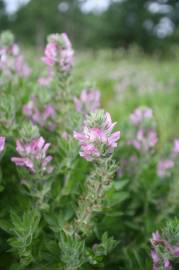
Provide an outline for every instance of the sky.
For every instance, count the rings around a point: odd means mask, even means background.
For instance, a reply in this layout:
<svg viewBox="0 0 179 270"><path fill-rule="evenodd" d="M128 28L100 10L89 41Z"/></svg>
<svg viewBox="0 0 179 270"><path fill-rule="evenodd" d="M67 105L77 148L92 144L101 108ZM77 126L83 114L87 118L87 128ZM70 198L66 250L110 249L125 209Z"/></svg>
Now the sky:
<svg viewBox="0 0 179 270"><path fill-rule="evenodd" d="M17 10L19 5L25 4L30 0L4 0L6 4L6 6L8 13L12 13L16 11Z"/></svg>
<svg viewBox="0 0 179 270"><path fill-rule="evenodd" d="M111 0L88 0L82 5L82 9L84 12L88 12L93 10L96 11L102 11L106 9L107 9L108 5L110 4Z"/></svg>
<svg viewBox="0 0 179 270"><path fill-rule="evenodd" d="M95 11L102 11L106 9L111 1L112 0L86 0L86 2L82 5L82 9L84 12ZM8 12L11 13L15 12L18 8L19 5L27 3L30 0L5 0ZM65 0L64 0L64 4L65 2Z"/></svg>

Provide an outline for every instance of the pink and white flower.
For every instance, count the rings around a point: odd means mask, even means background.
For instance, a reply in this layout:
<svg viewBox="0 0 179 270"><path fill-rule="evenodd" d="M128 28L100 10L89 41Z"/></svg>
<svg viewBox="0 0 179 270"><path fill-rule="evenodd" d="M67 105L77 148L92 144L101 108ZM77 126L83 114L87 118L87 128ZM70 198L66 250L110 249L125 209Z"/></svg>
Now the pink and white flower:
<svg viewBox="0 0 179 270"><path fill-rule="evenodd" d="M157 166L157 175L162 178L167 177L169 177L171 174L171 170L174 166L175 165L173 160L169 159L164 159L166 160L160 160Z"/></svg>
<svg viewBox="0 0 179 270"><path fill-rule="evenodd" d="M24 167L33 173L38 172L46 172L50 173L52 171L52 167L49 164L52 159L52 157L46 154L50 146L50 143L45 143L45 141L43 137L39 137L41 138L34 139L30 142L26 143L20 140L16 140L16 149L20 156L21 157L12 157L11 159L16 165L17 166Z"/></svg>
<svg viewBox="0 0 179 270"><path fill-rule="evenodd" d="M26 62L25 63L24 57L20 51L19 46L18 48L17 44L14 44L10 47L0 48L0 70L4 76L9 77L7 78L13 79L14 77L14 75L18 75L21 77L27 77L30 75L31 71L29 67Z"/></svg>
<svg viewBox="0 0 179 270"><path fill-rule="evenodd" d="M100 92L97 90L90 90L86 89L82 91L80 95L80 98L74 98L74 101L77 112L83 113L85 115L95 111L100 108Z"/></svg>
<svg viewBox="0 0 179 270"><path fill-rule="evenodd" d="M66 74L70 73L73 66L74 58L74 51L73 51L71 43L66 33L61 33L63 34L54 34L50 35L48 39L48 43L45 49L43 60L48 66L52 66L56 65L59 66L60 71L61 71Z"/></svg>
<svg viewBox="0 0 179 270"><path fill-rule="evenodd" d="M132 124L137 125L141 124L144 120L151 119L153 117L153 113L151 108L145 107L140 107L136 109L135 110L130 116L130 118L129 118Z"/></svg>
<svg viewBox="0 0 179 270"><path fill-rule="evenodd" d="M112 123L111 117L109 113L104 113L102 119L101 123L96 123L96 127L91 127L87 124L83 127L82 131L78 132L74 132L74 138L79 141L81 149L80 152L80 156L89 161L95 160L108 153L111 153L117 146L117 141L119 140L120 136L120 131L112 133L112 131L116 123Z"/></svg>
<svg viewBox="0 0 179 270"><path fill-rule="evenodd" d="M2 153L5 147L5 137L1 136L0 137L0 153Z"/></svg>
<svg viewBox="0 0 179 270"><path fill-rule="evenodd" d="M46 64L49 65L54 65L57 60L57 45L53 43L49 43L49 45L48 43L45 49L45 55L43 59Z"/></svg>
<svg viewBox="0 0 179 270"><path fill-rule="evenodd" d="M157 135L155 122L153 118L153 114L152 109L151 109L147 107L139 107L130 115L129 119L132 124L132 128L130 129L129 136L128 144L129 144L133 145L135 149L142 152L146 152L153 149L157 143L158 141L158 137Z"/></svg>
<svg viewBox="0 0 179 270"><path fill-rule="evenodd" d="M54 120L55 115L55 111L54 107L50 104L48 104L40 110L37 106L36 98L35 97L31 97L30 101L26 104L24 105L23 110L24 115L26 115L33 123L37 124L41 127L43 128L45 127L51 131L53 131L55 128L55 124L53 120Z"/></svg>
<svg viewBox="0 0 179 270"><path fill-rule="evenodd" d="M175 139L173 149L173 154L174 156L178 156L179 154L179 139Z"/></svg>

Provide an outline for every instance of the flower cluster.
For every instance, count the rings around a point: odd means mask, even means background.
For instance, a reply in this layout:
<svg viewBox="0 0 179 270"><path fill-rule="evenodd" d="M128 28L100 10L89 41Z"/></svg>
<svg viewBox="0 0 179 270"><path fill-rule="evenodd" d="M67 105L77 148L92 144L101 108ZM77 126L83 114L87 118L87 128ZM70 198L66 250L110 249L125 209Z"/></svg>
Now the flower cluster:
<svg viewBox="0 0 179 270"><path fill-rule="evenodd" d="M68 74L70 73L73 66L74 59L73 57L74 53L72 47L72 45L66 33L61 33L63 34L54 34L50 35L48 39L48 43L45 49L45 55L43 58L44 62L49 66L52 66L57 65L62 73Z"/></svg>
<svg viewBox="0 0 179 270"><path fill-rule="evenodd" d="M154 147L157 143L158 139L154 121L153 117L153 113L151 108L143 107L139 107L131 114L129 119L133 126L132 140L131 138L128 143L132 145L139 151L143 151L145 152L149 150L154 148Z"/></svg>
<svg viewBox="0 0 179 270"><path fill-rule="evenodd" d="M92 112L95 112L98 108L99 110L100 104L100 92L98 90L94 90L84 89L81 93L79 98L75 97L74 100L75 105L77 112L79 112L83 114L84 115L86 115Z"/></svg>
<svg viewBox="0 0 179 270"><path fill-rule="evenodd" d="M2 72L4 76L8 77L10 80L14 74L16 74L22 77L26 77L30 75L30 69L26 63L18 45L14 42L14 38L12 34L8 32L5 32L1 35L0 40L0 72Z"/></svg>
<svg viewBox="0 0 179 270"><path fill-rule="evenodd" d="M143 124L144 121L152 119L153 115L152 109L147 107L140 107L136 109L135 110L132 114L131 114L129 118L132 124L136 126L138 126L142 124Z"/></svg>
<svg viewBox="0 0 179 270"><path fill-rule="evenodd" d="M171 170L174 166L174 161L170 159L166 159L164 160L160 160L157 166L157 175L162 178L167 177L169 177L171 174Z"/></svg>
<svg viewBox="0 0 179 270"><path fill-rule="evenodd" d="M0 137L0 155L3 151L5 146L5 137L1 136Z"/></svg>
<svg viewBox="0 0 179 270"><path fill-rule="evenodd" d="M20 156L21 157L12 157L11 159L16 165L17 166L23 167L29 170L30 172L35 173L40 173L45 172L49 173L52 172L53 167L49 164L51 161L53 156L47 155L48 148L50 147L50 143L45 143L45 141L43 137L39 137L39 138L34 139L30 142L27 143L20 140L16 140L16 149Z"/></svg>
<svg viewBox="0 0 179 270"><path fill-rule="evenodd" d="M179 139L175 139L174 141L173 148L168 158L167 159L163 159L159 160L158 164L157 165L157 175L161 178L170 177L172 172L172 169L176 166L179 155Z"/></svg>
<svg viewBox="0 0 179 270"><path fill-rule="evenodd" d="M100 158L101 156L105 156L113 151L117 146L117 141L118 141L120 137L120 133L119 131L112 133L112 131L116 123L112 123L111 117L109 113L105 113L101 111L96 111L98 112L93 113L87 118L81 131L79 132L74 132L74 138L79 141L81 149L80 152L80 156L89 161L96 160Z"/></svg>
<svg viewBox="0 0 179 270"><path fill-rule="evenodd" d="M175 139L172 152L173 156L174 157L175 157L179 156L179 139Z"/></svg>
<svg viewBox="0 0 179 270"><path fill-rule="evenodd" d="M55 129L54 118L55 114L55 110L53 106L49 104L47 104L41 111L38 107L37 102L35 97L32 97L28 103L23 107L23 112L34 124L38 124L41 128L45 127L49 130L52 131Z"/></svg>
<svg viewBox="0 0 179 270"><path fill-rule="evenodd" d="M158 231L154 233L153 232L151 241L152 247L151 255L153 263L153 270L160 270L162 266L163 268L161 269L170 270L172 269L171 261L174 259L179 258L179 247L174 245L173 245L163 238Z"/></svg>

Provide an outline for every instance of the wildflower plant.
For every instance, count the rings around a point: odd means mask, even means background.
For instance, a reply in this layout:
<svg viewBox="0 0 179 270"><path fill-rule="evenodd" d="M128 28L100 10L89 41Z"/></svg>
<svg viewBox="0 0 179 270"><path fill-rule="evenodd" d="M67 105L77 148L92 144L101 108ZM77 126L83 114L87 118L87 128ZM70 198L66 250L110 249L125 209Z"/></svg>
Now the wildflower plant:
<svg viewBox="0 0 179 270"><path fill-rule="evenodd" d="M42 60L46 69L35 71L33 67L30 80L27 75L26 63L10 32L4 32L0 38L0 79L2 86L0 93L0 203L0 240L1 246L0 269L19 270L69 270L98 269L151 270L153 265L153 270L177 269L179 252L178 231L178 218L171 222L169 217L177 215L178 210L178 181L179 143L177 138L173 144L166 147L170 150L164 154L157 149L162 147L153 109L146 107L138 107L129 117L128 123L120 123L121 135L118 126L118 122L113 122L112 115L102 109L100 100L101 94L97 88L86 86L79 94L80 82L73 77L74 59L74 52L71 42L66 33L49 35ZM159 233L158 230L167 218L168 222ZM149 244L149 238L153 231L157 231L153 236ZM150 245L152 245L152 251L150 256ZM20 79L25 76L25 80Z"/></svg>
<svg viewBox="0 0 179 270"><path fill-rule="evenodd" d="M39 208L44 208L47 206L45 202L47 194L50 192L51 183L48 176L53 170L52 164L50 164L52 160L52 156L47 155L48 148L50 147L50 143L46 143L43 137L37 137L39 138L34 138L30 141L16 140L16 150L20 156L16 157L12 157L11 160L17 167L21 167L25 169L25 174L23 170L23 172L21 181L23 185L28 189L29 195L35 199L37 204Z"/></svg>
<svg viewBox="0 0 179 270"><path fill-rule="evenodd" d="M24 57L20 50L19 46L14 42L14 35L9 31L5 31L1 34L0 39L0 64L1 80L1 84L5 83L7 79L15 81L19 77L28 77L30 74L30 69L25 61Z"/></svg>
<svg viewBox="0 0 179 270"><path fill-rule="evenodd" d="M152 237L151 242L152 248L151 255L153 263L153 269L156 270L161 270L159 269L165 270L170 269L168 270L178 269L174 267L177 267L179 260L179 248L178 243L179 245L178 235L179 231L178 230L179 222L178 224L178 219L173 219L175 220L168 221L164 228L163 227L162 233L156 232L152 234Z"/></svg>
<svg viewBox="0 0 179 270"><path fill-rule="evenodd" d="M98 109L100 108L100 94L99 90L87 89L83 89L81 93L79 98L75 97L74 98L74 102L76 110L83 115L84 115L84 117L92 112L94 112Z"/></svg>
<svg viewBox="0 0 179 270"><path fill-rule="evenodd" d="M146 152L154 148L157 143L158 137L157 139L156 125L153 116L153 112L151 108L143 107L139 107L131 114L129 120L132 125L133 125L134 133L129 135L135 137L128 141L128 143L132 145L138 150L144 152Z"/></svg>
<svg viewBox="0 0 179 270"><path fill-rule="evenodd" d="M117 142L121 136L119 131L112 133L112 131L116 123L112 123L112 121L109 113L105 113L102 111L96 111L95 113L91 113L85 122L82 132L74 132L74 138L79 141L80 145L80 155L85 159L89 161L95 161L95 166L92 172L87 179L86 184L86 190L84 195L80 198L79 207L77 213L77 217L76 221L78 230L87 233L90 228L90 223L93 212L101 211L102 207L102 203L105 193L110 185L112 177L115 171L115 165L112 160L112 154L113 150L117 147ZM97 193L95 192L97 189Z"/></svg>

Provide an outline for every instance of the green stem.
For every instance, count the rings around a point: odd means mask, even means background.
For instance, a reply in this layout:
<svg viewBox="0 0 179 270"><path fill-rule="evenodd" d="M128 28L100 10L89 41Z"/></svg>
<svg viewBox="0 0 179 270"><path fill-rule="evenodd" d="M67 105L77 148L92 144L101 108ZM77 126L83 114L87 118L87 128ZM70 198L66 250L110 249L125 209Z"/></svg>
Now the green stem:
<svg viewBox="0 0 179 270"><path fill-rule="evenodd" d="M74 227L76 232L78 233L82 232L84 234L89 234L91 226L92 226L91 221L95 212L99 212L102 210L103 204L103 200L105 193L109 186L111 182L114 171L114 167L111 160L111 157L107 159L106 158L102 158L98 163L96 163L94 168L92 172L87 179L86 183L85 184L85 191L83 195L79 198L78 206Z"/></svg>

